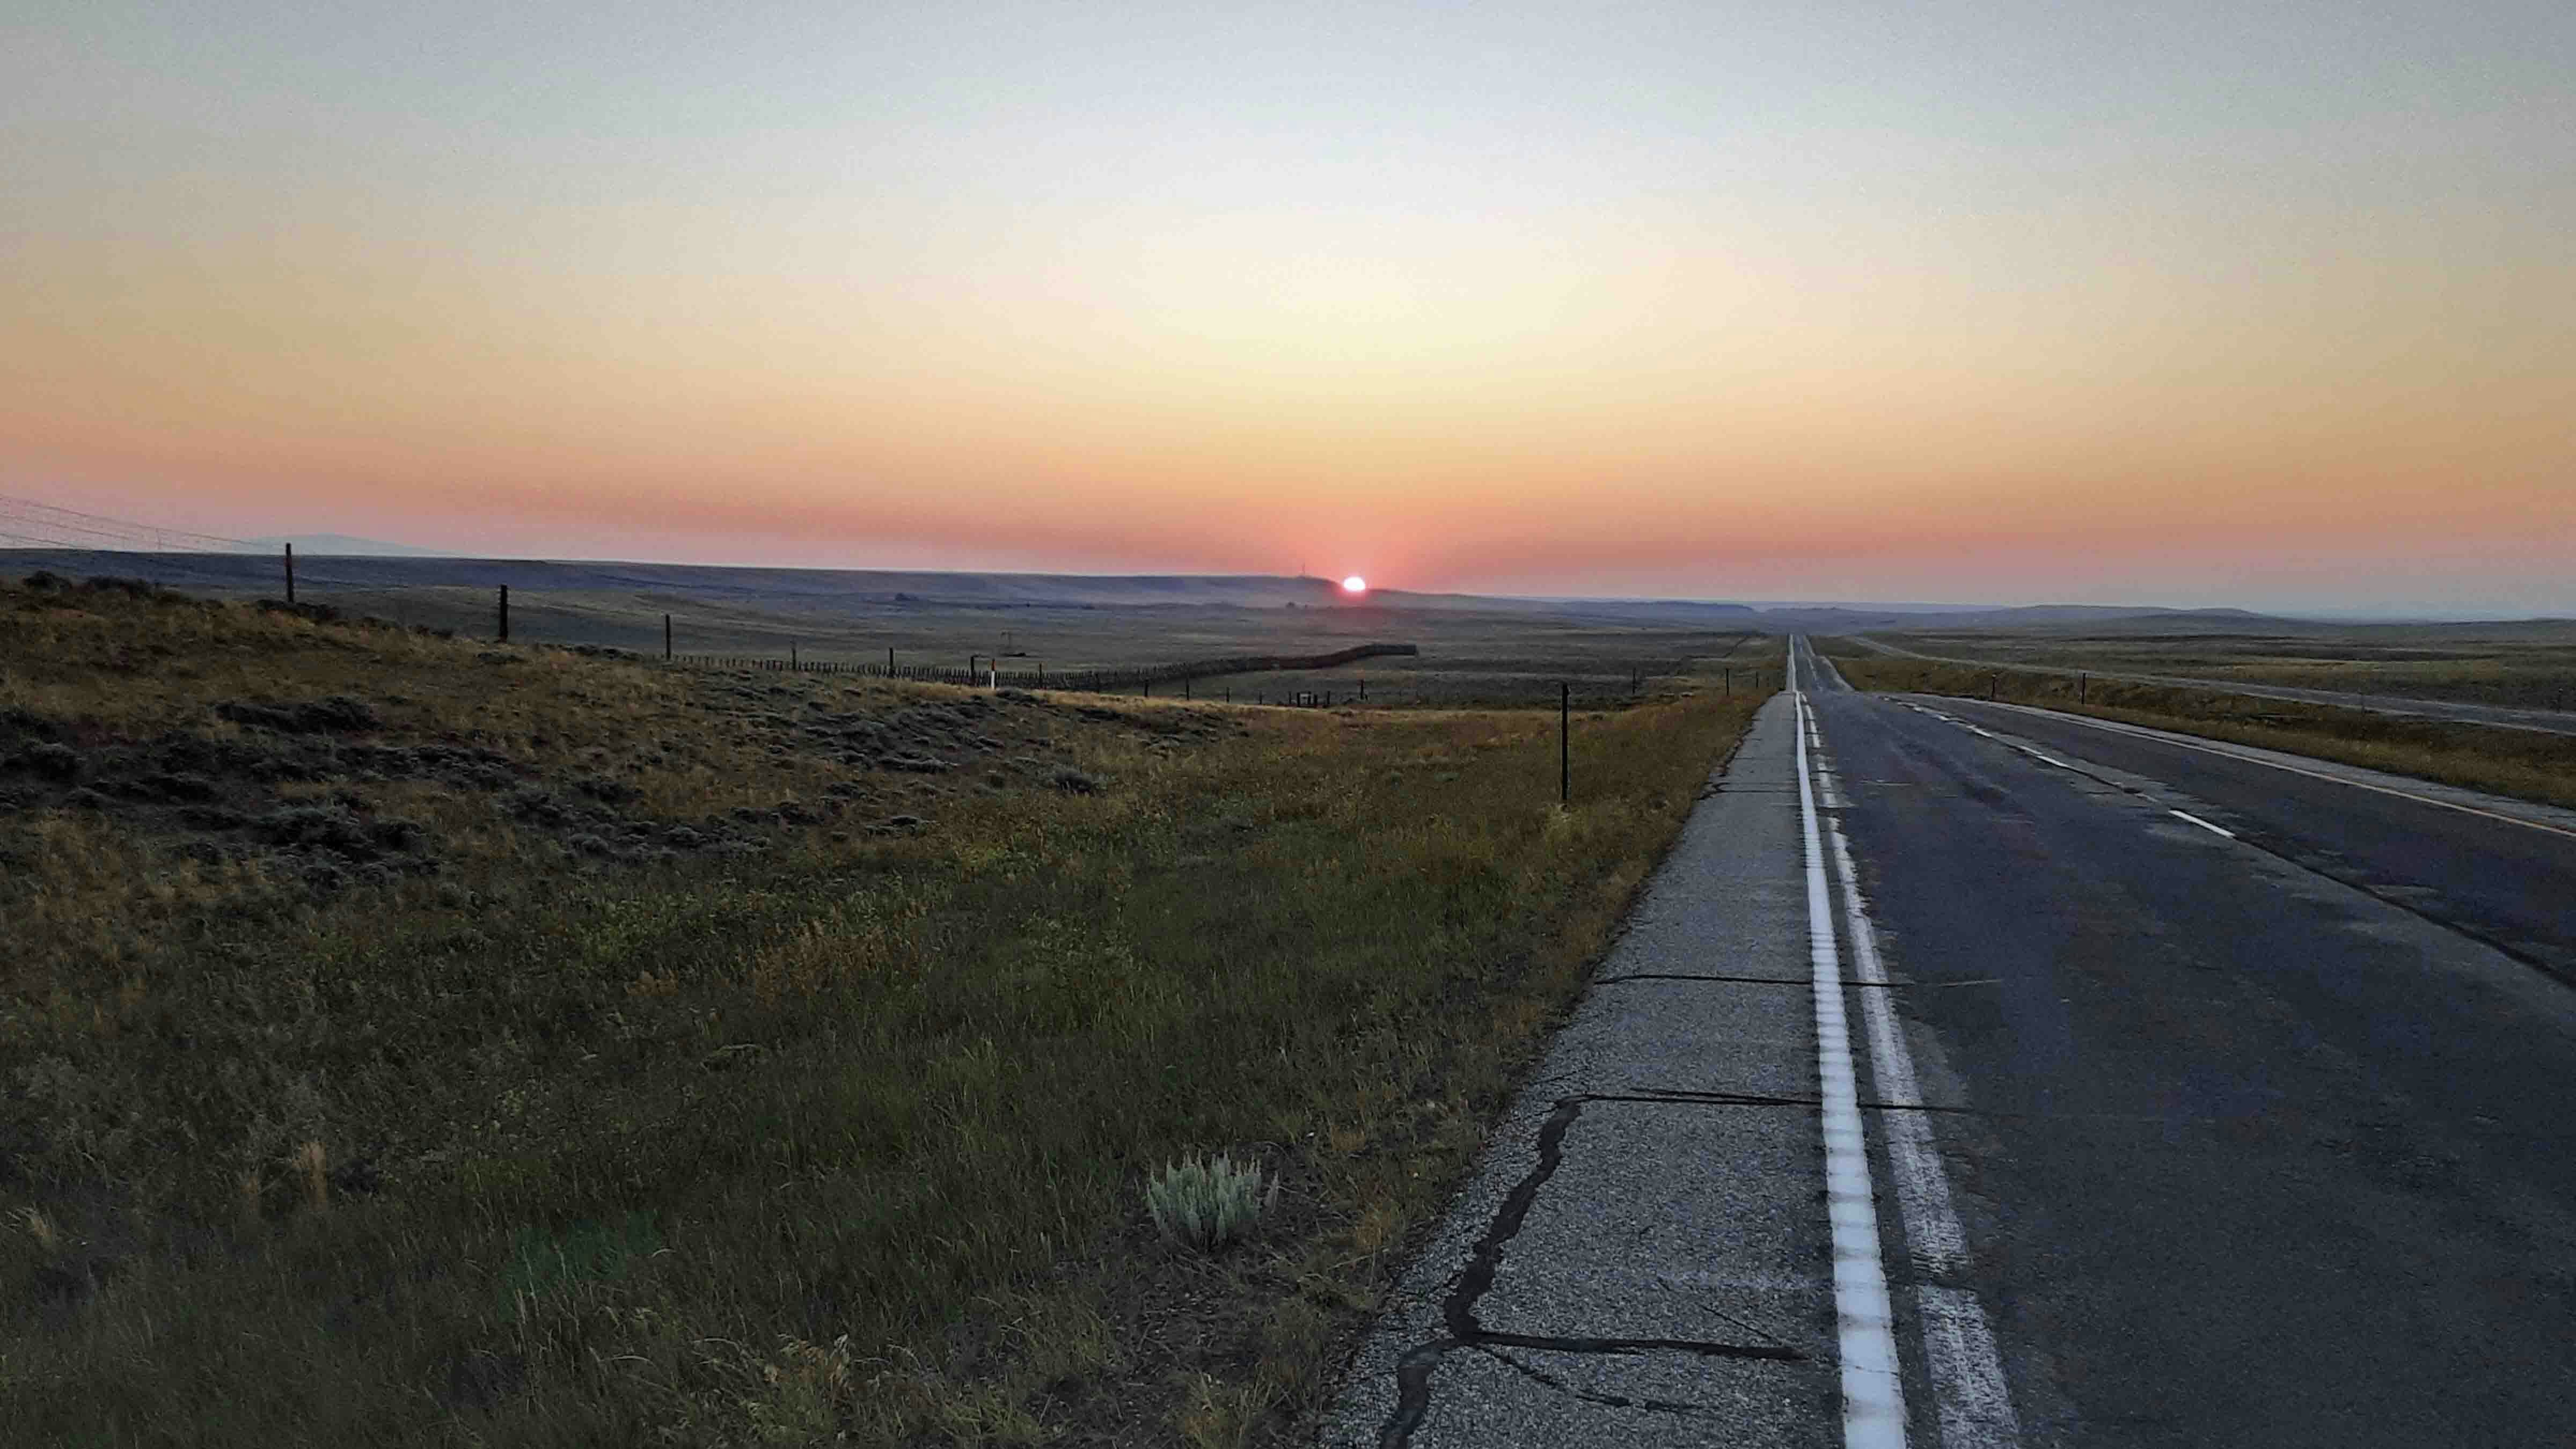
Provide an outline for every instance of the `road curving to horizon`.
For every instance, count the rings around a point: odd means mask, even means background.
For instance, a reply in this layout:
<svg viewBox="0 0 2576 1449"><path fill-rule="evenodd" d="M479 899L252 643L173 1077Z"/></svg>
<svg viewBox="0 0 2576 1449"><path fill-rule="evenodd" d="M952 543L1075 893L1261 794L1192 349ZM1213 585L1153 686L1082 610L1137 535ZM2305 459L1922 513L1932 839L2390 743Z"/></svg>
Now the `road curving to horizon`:
<svg viewBox="0 0 2576 1449"><path fill-rule="evenodd" d="M2140 673L1927 654L1864 635L1844 635L1857 645L1891 657L1985 669L1999 669L2072 678L2080 674L2106 680L2205 690L2262 698L2318 704L2382 714L2576 735L2576 712L2303 688L2207 678Z"/></svg>
<svg viewBox="0 0 2576 1449"><path fill-rule="evenodd" d="M1569 1023L1357 1356L1321 1437L1331 1446L1775 1444L2003 1449L2023 1445L2395 1446L2576 1442L2576 1082L2576 991L2555 975L2576 948L2576 823L2539 807L2024 709L1854 692L1799 638L1795 693L1773 700L1710 789Z"/></svg>

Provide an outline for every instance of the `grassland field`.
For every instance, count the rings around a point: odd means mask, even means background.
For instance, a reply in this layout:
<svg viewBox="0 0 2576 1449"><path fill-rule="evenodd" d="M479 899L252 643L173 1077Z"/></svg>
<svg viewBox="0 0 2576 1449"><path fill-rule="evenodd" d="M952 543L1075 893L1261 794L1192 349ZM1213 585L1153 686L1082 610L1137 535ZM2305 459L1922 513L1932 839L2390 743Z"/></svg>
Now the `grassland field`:
<svg viewBox="0 0 2576 1449"><path fill-rule="evenodd" d="M1317 656L1372 642L1414 643L1421 654L1320 671L1284 671L1193 681L1192 697L1280 700L1302 692L1385 707L1528 707L1556 702L1561 684L1586 703L1614 705L1754 659L1768 638L1750 611L1717 612L1690 624L1610 604L1586 611L1515 601L1384 593L1351 600L1320 580L1056 580L1005 575L889 575L617 565L545 565L502 561L312 558L300 566L298 600L344 615L490 641L500 632L497 588L471 579L519 577L509 605L514 642L614 649L651 659L663 653L667 615L675 654L882 667L891 655L899 666L959 670L998 658L1002 672L1064 676L1249 656ZM201 595L247 602L284 592L275 561L154 555L70 554L20 565L76 575L135 572ZM1157 586L1179 588L1189 603L1148 603Z"/></svg>
<svg viewBox="0 0 2576 1449"><path fill-rule="evenodd" d="M1777 643L1687 631L1535 632L1518 646L1492 621L1429 640L1414 708L1297 710L700 669L312 619L144 588L0 584L0 1391L13 1444L1260 1444L1293 1442L1345 1344L1457 1178L1759 697L1717 691L1708 662L1779 665ZM1166 1244L1146 1224L1141 1185L1160 1164L1214 1150L1257 1160L1283 1187L1249 1244L1210 1258ZM1558 806L1554 709L1456 708L1588 659L1601 686L1573 723L1573 806ZM1163 658L1236 648L1236 624L1168 615ZM1633 695L1626 655L1672 663Z"/></svg>

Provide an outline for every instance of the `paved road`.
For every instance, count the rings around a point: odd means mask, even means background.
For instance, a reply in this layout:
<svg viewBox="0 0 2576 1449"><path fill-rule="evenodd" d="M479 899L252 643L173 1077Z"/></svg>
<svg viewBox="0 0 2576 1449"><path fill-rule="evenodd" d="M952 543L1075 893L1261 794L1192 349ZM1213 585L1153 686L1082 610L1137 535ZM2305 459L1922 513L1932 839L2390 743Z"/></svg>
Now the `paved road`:
<svg viewBox="0 0 2576 1449"><path fill-rule="evenodd" d="M2072 676L2083 673L2102 679L2213 690L2255 697L2306 702L2377 713L2561 733L2576 733L2576 714L2561 710L2521 708L2353 692L2325 690L2190 677L2119 672L1926 654L1863 636L1851 636L1858 645L1889 656L1981 667L1998 667L2018 672Z"/></svg>
<svg viewBox="0 0 2576 1449"><path fill-rule="evenodd" d="M2535 966L2576 939L2576 842L2546 813L2315 766L2316 774L2023 711L1853 694L1799 643L1808 707L1776 699L1691 823L1583 1005L1355 1365L1323 1439L1334 1445L2384 1445L2576 1444L2576 993Z"/></svg>

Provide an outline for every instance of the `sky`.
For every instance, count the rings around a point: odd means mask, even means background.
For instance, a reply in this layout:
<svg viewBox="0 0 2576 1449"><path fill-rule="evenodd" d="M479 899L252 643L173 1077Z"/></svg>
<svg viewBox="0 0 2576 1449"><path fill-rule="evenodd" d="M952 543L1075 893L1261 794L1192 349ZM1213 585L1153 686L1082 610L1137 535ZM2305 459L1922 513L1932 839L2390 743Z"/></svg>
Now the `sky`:
<svg viewBox="0 0 2576 1449"><path fill-rule="evenodd" d="M341 532L477 553L838 566L1360 574L1406 588L1518 593L2576 612L2576 6L2231 0L2227 3L1067 4L187 4L17 0L0 19L0 494L227 536Z"/></svg>

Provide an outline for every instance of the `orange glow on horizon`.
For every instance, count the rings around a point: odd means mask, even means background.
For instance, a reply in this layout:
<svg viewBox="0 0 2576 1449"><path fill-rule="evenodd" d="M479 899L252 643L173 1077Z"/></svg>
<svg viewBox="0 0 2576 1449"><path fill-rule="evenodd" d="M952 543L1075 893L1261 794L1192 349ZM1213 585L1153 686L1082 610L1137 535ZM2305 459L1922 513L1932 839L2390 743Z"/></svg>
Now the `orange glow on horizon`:
<svg viewBox="0 0 2576 1449"><path fill-rule="evenodd" d="M1964 21L1831 0L1749 27L1703 27L1672 6L1573 27L1498 6L1430 25L1398 5L989 21L972 6L805 7L796 26L648 6L611 64L572 7L532 0L523 27L451 27L434 12L247 4L241 7L53 7L21 71L0 304L0 494L229 537L336 532L461 553L833 567L1306 576L1305 559L1355 559L1419 592L2349 607L2406 600L2576 612L2570 178L2529 163L2564 133L2556 50L2434 16L2348 25L2324 7L2234 7L2179 34L2088 19ZM170 66L204 48L240 71ZM2258 78L2249 55L2310 59Z"/></svg>

